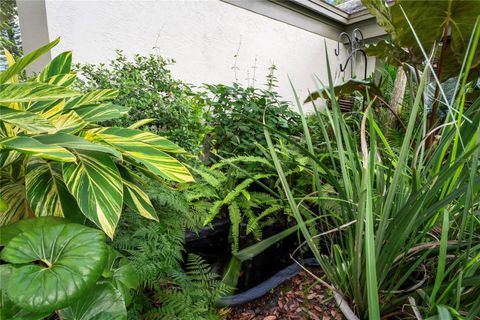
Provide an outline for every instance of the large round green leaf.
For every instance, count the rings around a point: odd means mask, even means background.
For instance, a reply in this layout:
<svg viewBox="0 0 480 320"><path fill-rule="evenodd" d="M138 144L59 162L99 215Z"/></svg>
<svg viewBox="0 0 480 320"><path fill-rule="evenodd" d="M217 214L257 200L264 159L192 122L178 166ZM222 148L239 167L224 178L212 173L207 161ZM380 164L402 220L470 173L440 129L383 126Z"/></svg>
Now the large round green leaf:
<svg viewBox="0 0 480 320"><path fill-rule="evenodd" d="M59 314L63 320L127 320L127 314L124 300L122 294L109 283L104 281L103 283L97 284L90 292L79 299L67 308L60 310Z"/></svg>
<svg viewBox="0 0 480 320"><path fill-rule="evenodd" d="M70 221L64 218L56 217L38 217L40 218L28 219L23 219L13 224L8 225L0 227L0 246L6 246L10 240L22 233L26 231L30 230L34 228L39 228L45 226L50 226L69 223Z"/></svg>
<svg viewBox="0 0 480 320"><path fill-rule="evenodd" d="M40 314L27 311L22 309L14 304L9 298L7 294L7 286L10 276L15 269L16 268L9 264L0 265L0 319L5 320L41 320L48 316L50 312Z"/></svg>
<svg viewBox="0 0 480 320"><path fill-rule="evenodd" d="M8 296L16 304L24 309L36 312L46 312L63 308L71 304L95 284L100 277L105 265L108 253L104 235L101 231L75 224L62 224L64 225L44 226L26 231L10 240L2 252L2 259L13 264L26 264L15 269L12 273L8 282Z"/></svg>

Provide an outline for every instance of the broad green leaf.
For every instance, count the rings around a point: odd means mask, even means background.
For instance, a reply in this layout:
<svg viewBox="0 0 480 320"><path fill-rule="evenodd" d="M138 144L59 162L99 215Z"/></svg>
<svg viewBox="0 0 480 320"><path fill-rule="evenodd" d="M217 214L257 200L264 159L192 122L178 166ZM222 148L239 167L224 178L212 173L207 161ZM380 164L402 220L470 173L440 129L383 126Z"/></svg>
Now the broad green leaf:
<svg viewBox="0 0 480 320"><path fill-rule="evenodd" d="M137 129L147 124L157 120L158 119L152 118L146 118L148 119L143 119L138 121L134 123L127 128L131 129Z"/></svg>
<svg viewBox="0 0 480 320"><path fill-rule="evenodd" d="M49 145L57 145L62 147L67 148L78 150L84 150L97 151L110 154L120 159L122 158L121 153L115 149L110 147L103 144L95 143L74 135L63 133L57 133L53 134L43 135L34 136L34 138L42 143Z"/></svg>
<svg viewBox="0 0 480 320"><path fill-rule="evenodd" d="M0 114L1 116L0 121L5 122L22 129L26 130L31 133L41 133L50 131L56 128L45 118L40 115L27 111L18 110L9 108L8 107L0 106Z"/></svg>
<svg viewBox="0 0 480 320"><path fill-rule="evenodd" d="M55 39L55 40L44 46L39 48L32 52L19 59L11 66L6 70L0 73L0 84L4 83L16 75L18 75L27 66L34 61L39 57L47 52L52 48L60 42L60 38Z"/></svg>
<svg viewBox="0 0 480 320"><path fill-rule="evenodd" d="M66 217L72 222L82 223L84 217L78 206L74 197L70 194L65 185L61 172L61 167L59 163L49 162L39 160L37 161L32 161L28 164L25 179L26 194L30 207L37 217L44 216L49 216Z"/></svg>
<svg viewBox="0 0 480 320"><path fill-rule="evenodd" d="M77 224L64 224L30 229L13 238L3 250L1 256L3 260L19 266L12 273L8 282L8 296L14 303L23 308L35 312L48 312L65 307L75 302L92 287L100 277L107 259L107 247L104 236L100 231ZM39 260L41 264L33 264Z"/></svg>
<svg viewBox="0 0 480 320"><path fill-rule="evenodd" d="M22 82L20 83L9 83L0 85L0 103L26 102L51 100L67 98L78 96L80 93L74 90L62 86L45 83L35 82Z"/></svg>
<svg viewBox="0 0 480 320"><path fill-rule="evenodd" d="M15 60L12 54L5 48L4 51L5 56L9 67L13 66L15 64ZM11 77L10 82L14 82L14 83L19 81L19 79L18 75L16 75Z"/></svg>
<svg viewBox="0 0 480 320"><path fill-rule="evenodd" d="M162 151L156 148L140 143L133 143L130 145L125 143L121 146L115 145L126 156L133 158L136 162L144 165L148 170L157 175L166 179L178 182L192 182L194 180L189 171L185 168L181 162Z"/></svg>
<svg viewBox="0 0 480 320"><path fill-rule="evenodd" d="M169 180L180 182L186 182L193 181L193 178L188 170L177 160L163 151L176 152L184 151L181 148L164 138L151 133L133 129L115 128L102 128L100 129L93 129L87 132L85 139L101 141L115 147L119 150L126 156L133 158L137 163L141 163L149 170L155 174Z"/></svg>
<svg viewBox="0 0 480 320"><path fill-rule="evenodd" d="M47 82L48 79L52 77L64 74L68 74L71 70L72 59L72 55L71 51L67 51L60 54L54 58L51 62L47 64L38 76L38 80L41 82Z"/></svg>
<svg viewBox="0 0 480 320"><path fill-rule="evenodd" d="M387 40L381 40L379 42L367 45L364 49L367 55L377 57L383 59L388 63L397 66L402 66L403 62L409 61L410 57L407 51L391 42ZM418 61L414 64L420 64L423 61Z"/></svg>
<svg viewBox="0 0 480 320"><path fill-rule="evenodd" d="M395 36L395 29L393 25L391 20L392 20L389 8L388 7L384 0L362 0L362 3L374 17L376 17L377 24L385 29L389 33Z"/></svg>
<svg viewBox="0 0 480 320"><path fill-rule="evenodd" d="M41 320L46 318L50 313L39 314L30 312L22 309L14 304L9 298L7 292L7 286L10 276L15 269L16 268L9 264L0 265L0 319L9 320L7 319L22 320Z"/></svg>
<svg viewBox="0 0 480 320"><path fill-rule="evenodd" d="M93 139L98 139L103 140L108 143L120 146L130 143L139 142L152 146L166 152L175 153L185 153L185 150L169 140L168 139L150 132L135 129L112 127L110 128L103 128L88 130L87 136L91 135Z"/></svg>
<svg viewBox="0 0 480 320"><path fill-rule="evenodd" d="M400 47L404 47L411 48L416 55L421 56L417 42L413 33L402 11L402 8L410 21L420 41L427 52L430 52L433 45L441 39L445 26L449 26L450 32L449 41L445 55L449 62L449 68L443 70L441 80L454 76L458 76L467 47L470 36L472 34L474 25L480 11L480 1L442 0L420 1L416 1L398 0L391 8L392 22L395 28L396 37L396 41ZM474 61L473 66L478 68L480 61L480 54L477 54ZM457 66L452 69L452 65Z"/></svg>
<svg viewBox="0 0 480 320"><path fill-rule="evenodd" d="M67 87L74 83L77 77L75 73L69 73L67 74L63 74L55 75L45 80L45 84L46 83L59 86Z"/></svg>
<svg viewBox="0 0 480 320"><path fill-rule="evenodd" d="M11 239L24 232L36 228L41 228L45 226L51 226L55 225L66 224L70 222L66 219L58 217L40 217L42 218L23 219L13 224L8 225L0 227L0 246L6 246Z"/></svg>
<svg viewBox="0 0 480 320"><path fill-rule="evenodd" d="M137 288L139 284L139 280L136 271L131 262L117 251L110 247L109 248L109 254L105 268L102 277L112 284L114 288L120 291L124 299L126 307L130 304L132 297L131 290Z"/></svg>
<svg viewBox="0 0 480 320"><path fill-rule="evenodd" d="M374 82L366 80L351 79L347 81L334 87L335 96L348 95L352 94L356 91L364 94L367 93L372 100L376 96L382 97L383 95L381 91ZM315 100L319 98L322 92L323 98L328 99L328 92L323 89L310 94L304 102L310 102Z"/></svg>
<svg viewBox="0 0 480 320"><path fill-rule="evenodd" d="M90 122L100 122L120 118L126 114L127 114L129 109L122 106L117 105L110 103L102 103L104 104L85 105L75 108L75 112L83 119Z"/></svg>
<svg viewBox="0 0 480 320"><path fill-rule="evenodd" d="M102 282L94 286L89 293L86 294L68 307L59 311L60 316L64 320L127 320L127 313L124 299L120 291L116 289L108 282Z"/></svg>
<svg viewBox="0 0 480 320"><path fill-rule="evenodd" d="M118 90L110 89L99 89L80 96L74 98L69 100L66 105L66 109L72 109L77 108L84 105L89 105L98 102L115 99L118 95Z"/></svg>
<svg viewBox="0 0 480 320"><path fill-rule="evenodd" d="M76 160L75 156L70 152L64 148L59 146L54 145L50 145L44 144L37 140L31 137L25 136L17 136L8 138L0 139L0 149L8 149L15 150L19 152L29 154L46 159L65 162L72 162Z"/></svg>
<svg viewBox="0 0 480 320"><path fill-rule="evenodd" d="M0 194L0 213L1 213L5 212L8 208L8 204L7 203Z"/></svg>
<svg viewBox="0 0 480 320"><path fill-rule="evenodd" d="M74 110L63 114L57 115L49 120L54 124L56 130L55 132L71 133L75 133L79 131L89 124L81 118Z"/></svg>
<svg viewBox="0 0 480 320"><path fill-rule="evenodd" d="M155 210L148 196L145 192L136 182L132 175L128 173L128 169L122 166L117 166L122 176L123 186L123 194L124 202L133 210L138 212L142 216L146 218L159 221Z"/></svg>
<svg viewBox="0 0 480 320"><path fill-rule="evenodd" d="M68 189L78 202L80 208L85 216L92 221L106 233L111 238L112 238L121 213L123 201L123 189L122 180L118 170L111 158L106 154L95 151L88 151L84 150L75 152L77 156L77 163L65 163L63 166L63 177Z"/></svg>

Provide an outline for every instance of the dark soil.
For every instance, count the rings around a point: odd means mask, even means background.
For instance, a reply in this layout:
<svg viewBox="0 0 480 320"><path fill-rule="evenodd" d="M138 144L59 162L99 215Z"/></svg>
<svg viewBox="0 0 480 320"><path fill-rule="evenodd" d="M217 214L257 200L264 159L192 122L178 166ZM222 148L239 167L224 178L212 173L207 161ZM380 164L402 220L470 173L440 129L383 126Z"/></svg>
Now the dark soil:
<svg viewBox="0 0 480 320"><path fill-rule="evenodd" d="M244 305L232 307L226 310L226 320L269 320L292 319L308 319L317 320L321 319L330 320L344 319L336 306L333 298L328 289L323 286L313 277L304 272L302 272L282 285L263 297ZM318 267L310 270L318 276L322 275Z"/></svg>

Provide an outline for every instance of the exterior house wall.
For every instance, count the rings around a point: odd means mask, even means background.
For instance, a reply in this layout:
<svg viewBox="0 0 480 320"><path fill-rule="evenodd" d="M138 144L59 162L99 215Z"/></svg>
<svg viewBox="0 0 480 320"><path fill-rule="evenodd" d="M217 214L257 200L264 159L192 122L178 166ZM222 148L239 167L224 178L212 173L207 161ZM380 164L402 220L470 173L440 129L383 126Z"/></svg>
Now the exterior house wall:
<svg viewBox="0 0 480 320"><path fill-rule="evenodd" d="M176 63L172 68L174 76L197 85L204 83L230 83L235 80L235 73L239 82L251 84L254 76L258 87L263 84L270 65L274 64L278 67L279 93L287 99L294 100L288 79L290 77L300 96L305 97L309 90L315 90L313 78L314 73L323 81L327 81L325 49L326 44L333 70L337 72L341 57L337 57L332 53L337 44L335 39L326 38L320 35L218 0L192 1L131 1L19 0L18 5L22 35L26 52L61 36L61 43L52 50L51 57L66 50L73 50L75 62L99 63L115 57L114 49L122 49L127 55L157 53L175 59ZM333 26L324 26L331 32ZM37 65L33 68L37 70L41 67Z"/></svg>

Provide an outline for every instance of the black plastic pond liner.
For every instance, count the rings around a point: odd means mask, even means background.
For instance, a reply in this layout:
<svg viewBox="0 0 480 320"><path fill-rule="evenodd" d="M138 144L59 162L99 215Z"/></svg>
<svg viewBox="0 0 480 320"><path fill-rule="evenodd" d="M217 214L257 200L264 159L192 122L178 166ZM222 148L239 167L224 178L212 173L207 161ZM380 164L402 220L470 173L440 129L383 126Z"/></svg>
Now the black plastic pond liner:
<svg viewBox="0 0 480 320"><path fill-rule="evenodd" d="M259 298L263 296L273 289L277 287L286 281L297 275L302 269L297 263L294 263L280 271L265 281L241 293L235 295L222 297L217 303L218 306L232 306L241 305L250 302ZM307 258L302 261L303 265L312 266L318 266L319 264L315 258Z"/></svg>

